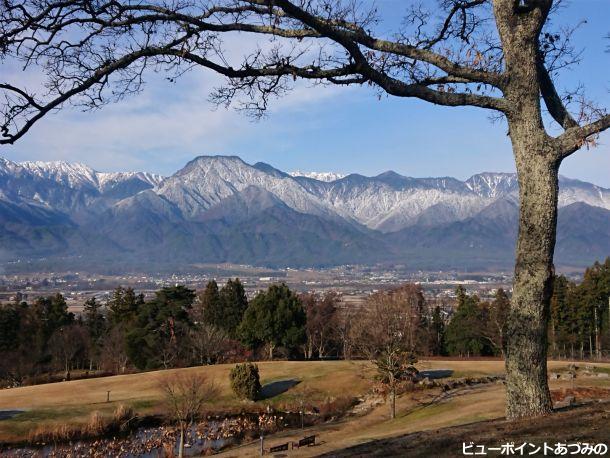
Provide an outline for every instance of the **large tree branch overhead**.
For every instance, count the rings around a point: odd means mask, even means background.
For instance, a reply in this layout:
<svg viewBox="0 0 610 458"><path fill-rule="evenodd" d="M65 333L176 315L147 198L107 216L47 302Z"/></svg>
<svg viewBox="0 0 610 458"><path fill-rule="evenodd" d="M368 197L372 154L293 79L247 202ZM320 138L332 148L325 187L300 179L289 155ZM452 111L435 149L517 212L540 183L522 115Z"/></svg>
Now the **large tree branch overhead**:
<svg viewBox="0 0 610 458"><path fill-rule="evenodd" d="M454 2L440 28L428 39L422 30L416 32L410 42L404 35L389 39L375 37L370 29L376 20L371 12L358 12L351 2L332 1L304 2L253 0L228 0L216 2L187 1L178 3L114 1L95 3L84 0L45 1L5 1L0 14L0 52L6 65L11 64L15 75L19 67L42 73L46 80L43 87L20 86L17 81L0 81L3 99L0 143L13 143L29 131L38 120L67 103L92 108L140 90L147 69L167 71L171 80L192 67L203 67L227 77L227 85L212 93L215 102L228 104L243 97L242 106L260 116L266 109L269 99L290 89L293 79L300 78L340 85L368 83L391 95L418 98L437 104L451 106L471 105L501 111L508 109L497 91L503 88L504 77L491 62L485 62L471 49L467 58L463 52L476 27L469 10L485 4L482 0ZM225 37L236 34L246 34L262 38L245 56L227 48ZM434 49L459 35L462 44L452 51Z"/></svg>
<svg viewBox="0 0 610 458"><path fill-rule="evenodd" d="M374 33L379 22L375 11L360 8L352 0L248 0L114 1L65 0L61 1L6 0L0 8L0 54L5 65L10 65L15 76L19 67L40 73L45 80L42 87L23 86L16 80L0 80L2 122L0 126L0 143L13 143L29 131L37 121L67 103L92 108L141 90L147 70L165 71L171 81L189 69L204 68L225 76L227 83L211 94L213 102L228 105L234 103L258 117L265 112L271 98L282 95L299 78L337 85L368 84L392 96L416 98L444 106L475 106L506 113L512 108L503 96L510 78L503 66L504 55L492 25L494 19L490 0L443 0L436 11L445 11L434 26L432 13L418 8L405 9L405 26L393 34ZM562 47L547 33L553 46L541 45L539 68L540 95L551 115L565 130L579 126L560 97L545 63L545 58L553 70L559 66ZM248 52L236 52L229 37L247 34Z"/></svg>

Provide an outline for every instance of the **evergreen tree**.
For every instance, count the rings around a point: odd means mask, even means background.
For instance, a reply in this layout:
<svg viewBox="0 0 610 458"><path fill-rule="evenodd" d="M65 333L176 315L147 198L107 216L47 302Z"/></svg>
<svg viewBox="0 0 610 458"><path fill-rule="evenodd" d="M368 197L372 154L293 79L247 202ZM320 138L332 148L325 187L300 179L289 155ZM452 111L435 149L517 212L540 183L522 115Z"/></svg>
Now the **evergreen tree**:
<svg viewBox="0 0 610 458"><path fill-rule="evenodd" d="M18 307L12 304L8 305L0 305L0 353L14 350L18 347L19 341L19 334L21 322L21 316Z"/></svg>
<svg viewBox="0 0 610 458"><path fill-rule="evenodd" d="M144 302L144 298L143 294L136 295L135 291L131 287L125 288L119 286L114 290L112 298L108 304L108 320L114 325L125 322L129 322L133 320L137 314L140 306L142 306Z"/></svg>
<svg viewBox="0 0 610 458"><path fill-rule="evenodd" d="M272 360L275 347L282 346L293 351L306 341L305 325L306 321L305 312L298 296L283 283L270 286L266 292L259 292L255 298L251 301L245 313L242 321L238 329L238 333L243 343L251 348L264 344L269 345L269 355Z"/></svg>
<svg viewBox="0 0 610 458"><path fill-rule="evenodd" d="M212 280L207 283L205 290L199 294L199 304L201 308L201 315L205 323L220 328L222 325L222 308L220 300L219 289L216 280Z"/></svg>
<svg viewBox="0 0 610 458"><path fill-rule="evenodd" d="M243 318L245 312L248 306L248 303L243 285L237 277L235 280L229 279L227 283L222 288L219 293L219 300L222 311L221 315L222 319L218 326L226 330L230 337L236 337L237 329Z"/></svg>
<svg viewBox="0 0 610 458"><path fill-rule="evenodd" d="M485 336L484 331L488 326L488 317L485 310L481 305L479 299L476 295L471 296L467 294L463 287L459 286L456 291L457 295L457 308L447 327L446 333L447 349L451 355L470 356L476 356L493 354L488 338Z"/></svg>
<svg viewBox="0 0 610 458"><path fill-rule="evenodd" d="M195 299L195 292L183 286L176 286L163 288L155 293L155 298L139 307L138 314L126 334L127 353L131 361L140 369L151 369L161 367L167 368L175 365L187 348L182 344L187 337L190 324L189 313Z"/></svg>
<svg viewBox="0 0 610 458"><path fill-rule="evenodd" d="M64 298L59 292L54 295L46 297L40 297L35 301L33 310L35 317L39 324L33 326L40 328L45 344L53 332L61 327L72 323L74 319L74 315L68 312L67 304Z"/></svg>
<svg viewBox="0 0 610 458"><path fill-rule="evenodd" d="M442 315L440 306L437 305L433 311L431 323L432 339L432 354L437 356L445 354L445 324Z"/></svg>
<svg viewBox="0 0 610 458"><path fill-rule="evenodd" d="M105 319L101 309L102 305L97 301L95 297L92 297L87 300L84 305L84 323L88 330L93 342L98 342L105 329Z"/></svg>

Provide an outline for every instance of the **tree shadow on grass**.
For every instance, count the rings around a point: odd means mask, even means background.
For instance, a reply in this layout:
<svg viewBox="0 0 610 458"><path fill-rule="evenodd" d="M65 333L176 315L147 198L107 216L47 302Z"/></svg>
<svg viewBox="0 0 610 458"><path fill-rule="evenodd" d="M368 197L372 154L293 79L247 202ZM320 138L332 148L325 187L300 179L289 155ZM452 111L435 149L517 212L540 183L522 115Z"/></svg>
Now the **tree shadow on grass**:
<svg viewBox="0 0 610 458"><path fill-rule="evenodd" d="M288 379L286 380L282 380L269 383L262 386L260 394L261 399L268 399L274 397L287 391L291 388L295 386L301 382L295 379Z"/></svg>
<svg viewBox="0 0 610 458"><path fill-rule="evenodd" d="M8 420L19 414L25 412L22 410L0 410L0 421L4 420Z"/></svg>
<svg viewBox="0 0 610 458"><path fill-rule="evenodd" d="M451 377L454 371L449 369L441 369L439 370L424 370L419 372L420 377L426 377L430 379L431 380Z"/></svg>

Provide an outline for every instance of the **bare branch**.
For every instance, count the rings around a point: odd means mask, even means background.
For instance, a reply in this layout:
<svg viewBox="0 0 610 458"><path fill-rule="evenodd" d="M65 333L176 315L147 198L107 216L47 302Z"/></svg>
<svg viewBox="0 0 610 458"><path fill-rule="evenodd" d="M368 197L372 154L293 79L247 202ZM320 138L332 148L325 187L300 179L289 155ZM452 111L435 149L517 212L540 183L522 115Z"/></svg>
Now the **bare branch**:
<svg viewBox="0 0 610 458"><path fill-rule="evenodd" d="M580 126L567 129L564 133L555 139L558 147L558 153L559 159L563 159L571 155L583 146L591 136L594 136L610 128L610 114L607 114L596 121L580 127Z"/></svg>
<svg viewBox="0 0 610 458"><path fill-rule="evenodd" d="M577 123L565 107L546 68L542 59L539 59L538 64L538 74L540 82L540 88L543 99L549 112L555 121L565 129L577 126Z"/></svg>

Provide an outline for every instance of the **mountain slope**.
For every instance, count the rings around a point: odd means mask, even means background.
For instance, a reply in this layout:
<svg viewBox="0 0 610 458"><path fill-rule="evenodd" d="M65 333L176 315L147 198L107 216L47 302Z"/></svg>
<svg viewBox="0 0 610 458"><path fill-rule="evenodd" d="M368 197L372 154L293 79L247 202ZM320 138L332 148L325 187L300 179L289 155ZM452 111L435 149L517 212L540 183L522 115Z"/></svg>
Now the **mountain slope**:
<svg viewBox="0 0 610 458"><path fill-rule="evenodd" d="M112 265L119 269L151 269L187 263L226 262L281 266L315 266L357 263L400 262L415 268L510 268L513 260L518 210L518 183L515 174L485 172L462 181L450 177L412 178L390 171L369 178L355 173L338 179L324 174L317 178L290 175L265 163L250 165L235 156L199 156L169 178L141 172L98 172L82 164L28 162L22 164L0 159L0 237L3 259L59 259L68 264L77 258L80 265ZM610 190L592 184L561 177L556 262L575 266L584 265L610 254Z"/></svg>

